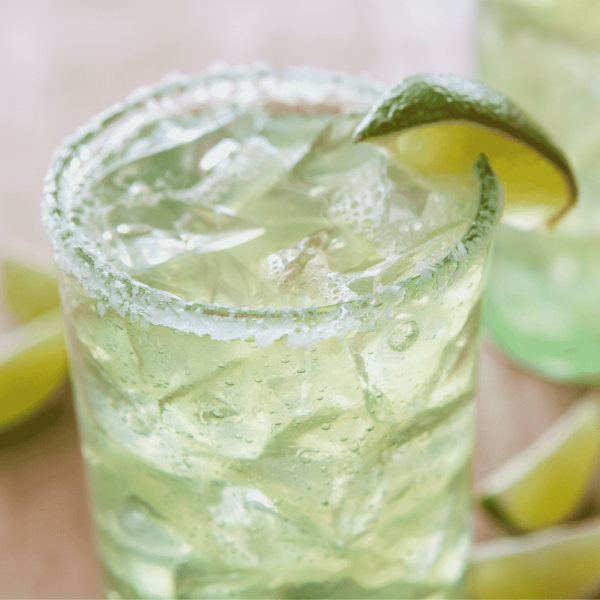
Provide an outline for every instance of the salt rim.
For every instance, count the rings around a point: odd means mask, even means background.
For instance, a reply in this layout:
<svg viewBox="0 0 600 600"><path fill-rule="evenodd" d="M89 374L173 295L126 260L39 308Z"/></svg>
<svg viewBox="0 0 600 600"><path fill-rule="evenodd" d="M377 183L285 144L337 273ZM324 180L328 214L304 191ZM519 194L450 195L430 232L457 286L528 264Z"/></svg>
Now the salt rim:
<svg viewBox="0 0 600 600"><path fill-rule="evenodd" d="M139 88L124 101L103 112L66 139L53 155L51 166L45 178L42 219L53 245L56 263L66 273L76 278L91 298L97 299L97 311L101 316L108 307L146 329L151 323L223 341L242 340L251 341L260 346L266 346L287 335L288 348L307 346L334 336L343 338L351 331L370 331L380 318L393 318L397 308L411 299L430 294L437 289L443 290L477 258L489 250L492 232L499 220L503 203L495 176L485 156L481 155L474 166L480 186L477 212L469 229L454 248L432 265L416 264L417 275L390 286L380 286L375 293L327 306L250 309L187 301L172 294L135 281L127 273L117 270L82 231L75 215L69 217L62 208L72 192L72 180L81 162L82 150L117 119L159 101L171 101L176 94L189 93L219 82L252 81L257 87L277 83L282 88L302 81L317 82L324 90L314 101L326 99L327 84L338 93L337 101L350 104L365 94L373 101L386 89L382 84L342 73L304 67L273 69L260 63L252 67L215 67L207 73L187 76L172 73L156 86ZM341 99L338 94L349 92L351 97Z"/></svg>

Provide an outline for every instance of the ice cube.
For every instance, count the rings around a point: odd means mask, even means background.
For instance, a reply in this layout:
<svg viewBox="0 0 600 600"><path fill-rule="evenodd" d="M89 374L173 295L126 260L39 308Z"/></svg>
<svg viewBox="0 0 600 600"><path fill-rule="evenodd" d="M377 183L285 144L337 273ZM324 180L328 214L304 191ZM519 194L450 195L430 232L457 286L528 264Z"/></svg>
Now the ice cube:
<svg viewBox="0 0 600 600"><path fill-rule="evenodd" d="M293 504L296 508L286 515L273 500L265 495L260 489L248 486L227 485L223 490L220 504L209 507L212 517L213 533L221 548L220 557L230 568L252 575L252 569L262 571L264 588L271 589L292 581L321 580L330 577L332 571L337 571L345 566L345 560L340 559L341 552L336 548L333 540L328 538L306 515L306 509L297 510L298 503L303 501L298 497ZM293 573L290 572L289 565L293 565ZM259 596L264 597L264 590Z"/></svg>
<svg viewBox="0 0 600 600"><path fill-rule="evenodd" d="M399 264L403 259L395 255L386 259L379 253L380 248L368 240L356 235L350 228L337 228L332 230L325 230L303 239L296 245L287 247L273 253L260 263L259 270L262 279L272 281L278 290L278 301L290 303L296 306L309 306L315 304L332 304L353 299L358 296L375 292L380 284L386 285L396 280L397 273L407 269Z"/></svg>
<svg viewBox="0 0 600 600"><path fill-rule="evenodd" d="M390 284L401 278L401 274L406 270L405 261L403 256L393 255L368 268L363 271L351 276L345 281L348 288L358 295L372 294L376 292L380 285Z"/></svg>
<svg viewBox="0 0 600 600"><path fill-rule="evenodd" d="M469 389L472 384L477 364L477 354L474 347L479 343L479 335L481 319L481 300L471 307L461 328L456 335L452 338L453 331L449 331L448 340L440 357L436 378L430 383L434 389L431 399L431 405L442 405L453 399L465 389ZM457 323L461 323L466 314L459 312L459 310L469 307L464 305L456 310Z"/></svg>
<svg viewBox="0 0 600 600"><path fill-rule="evenodd" d="M318 178L329 201L327 216L331 224L345 231L351 231L355 239L372 245L383 256L406 255L405 266L396 261L395 273L385 276L389 283L408 273L408 268L437 250L432 260L442 257L460 238L467 228L472 217L468 202L459 200L456 195L468 197L473 190L447 191L443 193L415 184L406 173L385 162L382 156L377 156L343 173L326 173Z"/></svg>
<svg viewBox="0 0 600 600"><path fill-rule="evenodd" d="M468 552L467 536L469 513L469 487L465 479L468 470L464 470L458 476L443 478L445 486L434 491L426 489L426 485L414 485L396 503L391 489L387 490L387 501L383 504L379 517L371 523L371 535L357 538L355 542L350 542L350 546L359 547L363 556L356 563L354 578L367 588L393 583L404 577L414 578L433 584L452 584L460 575L465 563L465 556ZM395 514L395 509L413 489L420 489L419 495L412 498L413 511L406 514ZM348 500L353 497L348 493ZM349 523L354 523L351 516Z"/></svg>
<svg viewBox="0 0 600 600"><path fill-rule="evenodd" d="M241 527L248 531L258 531L264 528L266 523L278 518L278 511L273 502L257 489L249 487L226 486L222 491L221 502L216 508L210 510L213 517L213 521L217 526L225 528L234 528Z"/></svg>
<svg viewBox="0 0 600 600"><path fill-rule="evenodd" d="M343 227L352 227L357 234L368 237L385 224L386 206L388 187L385 177L385 162L383 156L377 156L359 166L341 173L328 173L321 176L318 180L330 191L326 192L331 199L327 215L335 225L339 225Z"/></svg>
<svg viewBox="0 0 600 600"><path fill-rule="evenodd" d="M306 149L304 145L283 149L275 147L266 139L258 135L254 135L237 145L231 140L224 140L201 159L199 164L212 167L206 170L206 175L196 186L176 194L179 200L206 206L221 205L239 214L250 200L267 192L284 172L302 156Z"/></svg>
<svg viewBox="0 0 600 600"><path fill-rule="evenodd" d="M298 350L284 354L277 362L285 361L283 369L274 364L273 375L263 374L263 384L287 407L286 420L277 419L270 439L263 450L261 459L255 466L256 475L267 478L269 488L275 496L294 505L300 495L307 502L314 502L320 515L315 514L316 521L325 523L328 519L323 516L324 506L330 499L330 490L327 484L333 474L320 467L335 470L335 461L341 460L346 466L355 463L354 449L360 446L372 424L372 419L365 409L362 390L346 341L334 337L323 342L312 351ZM309 493L306 486L313 488Z"/></svg>
<svg viewBox="0 0 600 600"><path fill-rule="evenodd" d="M212 440L207 426L212 420L224 419L223 423L234 423L239 420L239 412L233 407L228 404L221 398L205 394L197 398L195 393L190 394L188 389L177 394L173 394L163 400L161 418L162 422L177 433L184 435L184 444L192 452L197 452L199 446L212 447Z"/></svg>
<svg viewBox="0 0 600 600"><path fill-rule="evenodd" d="M146 502L137 496L132 495L120 503L110 514L102 526L113 542L123 548L127 548L137 554L164 560L178 560L192 553L193 547L183 538Z"/></svg>
<svg viewBox="0 0 600 600"><path fill-rule="evenodd" d="M107 588L107 598L135 598L168 599L175 598L175 570L171 567L131 554L120 554L114 555L109 553L103 548L103 544L99 543L100 549L103 553L105 587Z"/></svg>
<svg viewBox="0 0 600 600"><path fill-rule="evenodd" d="M323 197L310 195L311 186L289 182L285 174L306 149L303 145L277 149L261 136L253 136L214 165L202 181L191 189L173 195L179 202L208 207L220 207L222 211L228 214L234 213L239 218L264 231L257 239L246 239L242 248L231 248L231 256L252 270L259 259L284 246L316 231L326 225L323 215L326 209L326 202Z"/></svg>
<svg viewBox="0 0 600 600"><path fill-rule="evenodd" d="M447 224L445 227L435 230L426 236L421 236L421 241L403 252L389 256L385 259L356 274L346 278L345 285L358 295L371 294L377 292L380 286L389 286L419 274L425 282L433 276L435 269L432 265L448 253L452 249L468 227L468 223L460 221Z"/></svg>
<svg viewBox="0 0 600 600"><path fill-rule="evenodd" d="M323 193L328 199L327 219L332 226L351 233L355 240L362 240L362 244L371 245L380 255L384 256L404 251L411 246L409 232L422 229L423 224L417 213L419 209L414 205L406 189L398 185L387 176L387 166L383 157L379 155L345 172L326 173L318 178L324 189Z"/></svg>
<svg viewBox="0 0 600 600"><path fill-rule="evenodd" d="M340 117L333 121L329 122L311 144L308 150L291 171L291 177L296 177L302 179L313 180L324 174L340 171L346 171L360 165L378 155L378 150L367 144L353 144L352 139L352 134L361 117L349 116L345 118Z"/></svg>
<svg viewBox="0 0 600 600"><path fill-rule="evenodd" d="M264 537L265 531L271 532L271 535L285 527L285 522L279 516L273 503L259 491L253 488L228 485L223 490L220 504L208 508L212 516L213 533L221 549L221 556L228 565L241 567L258 566L260 559L258 552L264 553L267 548L255 547L259 539ZM268 553L272 552L272 548L268 548Z"/></svg>
<svg viewBox="0 0 600 600"><path fill-rule="evenodd" d="M390 205L388 209L388 223L394 223L399 220L404 221L415 217L420 218L426 205L431 190L416 183L407 173L391 162L387 162L386 177L391 184Z"/></svg>
<svg viewBox="0 0 600 600"><path fill-rule="evenodd" d="M410 427L396 426L388 430L380 445L364 456L364 462L359 473L348 481L335 515L335 525L339 542L358 550L367 552L354 576L366 587L392 582L406 573L420 572L424 579L442 556L445 533L459 518L463 527L468 515L468 489L464 476L468 476L472 446L464 432L470 432L473 407L459 402L454 410L434 411L416 416Z"/></svg>
<svg viewBox="0 0 600 600"><path fill-rule="evenodd" d="M135 275L136 280L158 289L167 291L189 301L213 303L222 305L246 307L255 307L267 305L272 293L269 286L260 281L251 271L238 261L227 251L207 253L187 253Z"/></svg>
<svg viewBox="0 0 600 600"><path fill-rule="evenodd" d="M430 379L435 376L439 368L439 359L442 351L441 342L451 325L451 319L439 313L427 313L417 308L409 312L390 315L392 318L378 330L367 334L361 347L355 351L359 355L363 378L370 384L377 382L377 390L372 390L377 394L381 393L385 401L385 413L392 412L385 420L405 421L415 411L422 410L429 401L431 392ZM409 349L406 353L402 348ZM435 338L435 343L430 343Z"/></svg>
<svg viewBox="0 0 600 600"><path fill-rule="evenodd" d="M175 587L174 574L174 570L171 568L159 563L149 563L143 560L130 559L128 568L130 584L141 594L149 598L159 598L169 599L174 597Z"/></svg>
<svg viewBox="0 0 600 600"><path fill-rule="evenodd" d="M167 198L158 201L154 206L135 206L116 205L104 214L105 230L112 233L111 240L117 251L120 260L129 271L141 271L166 262L179 255L191 252L198 254L220 251L245 243L263 234L265 230L251 221L236 216L226 209L219 206L214 207L194 206Z"/></svg>
<svg viewBox="0 0 600 600"><path fill-rule="evenodd" d="M327 239L327 235L324 231L320 233L303 239L296 246L285 248L272 254L266 259L264 267L268 278L278 285L280 293L291 299L292 306L302 306L320 303L321 298L322 291L327 276L330 271L327 256L323 246Z"/></svg>
<svg viewBox="0 0 600 600"><path fill-rule="evenodd" d="M229 138L225 138L208 151L202 158L199 163L201 171L205 174L209 172L232 154L238 152L241 148L241 144L235 140Z"/></svg>
<svg viewBox="0 0 600 600"><path fill-rule="evenodd" d="M268 107L269 115L264 121L258 133L274 145L278 147L286 147L304 144L309 147L331 121L331 115L325 114L318 115L301 111L295 112L290 112L289 108L282 105L276 106L272 104Z"/></svg>
<svg viewBox="0 0 600 600"><path fill-rule="evenodd" d="M327 242L327 252L329 261L332 271L340 273L359 272L384 259L376 246L364 238L357 236L349 228L337 228L330 231Z"/></svg>
<svg viewBox="0 0 600 600"><path fill-rule="evenodd" d="M322 195L310 195L311 188L281 179L274 183L270 189L263 195L250 198L244 205L239 207L237 214L256 223L266 231L261 238L251 242L242 248L232 250L232 255L245 262L252 261L256 263L261 259L282 248L294 243L327 227L328 223L325 217L327 202Z"/></svg>
<svg viewBox="0 0 600 600"><path fill-rule="evenodd" d="M130 137L113 141L112 151L105 160L106 169L102 179L97 184L96 197L106 204L113 202L126 196L132 185L145 185L156 191L160 189L182 190L191 187L201 179L203 174L199 165L201 158L222 140L231 139L239 142L253 134L257 126L257 116L240 105L226 105L211 108L195 115L185 115L148 123L139 128L135 119L131 122L132 133Z"/></svg>
<svg viewBox="0 0 600 600"><path fill-rule="evenodd" d="M263 360L256 355L253 361L237 359L221 365L214 371L192 385L182 388L180 392L171 394L161 402L162 408L161 421L167 426L181 436L185 445L192 453L207 448L216 455L243 460L254 460L261 456L277 427L290 422L294 416L277 396L256 373Z"/></svg>
<svg viewBox="0 0 600 600"><path fill-rule="evenodd" d="M259 269L262 279L271 281L278 291L277 301L283 304L290 304L296 306L309 306L319 304L331 304L355 298L356 294L346 286L347 277L342 277L335 269L351 270L355 269L373 259L374 254L365 256L361 250L348 242L343 233L338 230L322 231L303 239L296 245L287 247L273 253L261 262Z"/></svg>

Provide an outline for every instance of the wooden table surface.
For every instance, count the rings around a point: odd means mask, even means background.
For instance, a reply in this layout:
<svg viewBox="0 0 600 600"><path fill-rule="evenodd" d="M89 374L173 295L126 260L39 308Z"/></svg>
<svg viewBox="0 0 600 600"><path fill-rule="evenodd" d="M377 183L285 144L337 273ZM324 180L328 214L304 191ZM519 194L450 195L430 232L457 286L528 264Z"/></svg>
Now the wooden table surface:
<svg viewBox="0 0 600 600"><path fill-rule="evenodd" d="M218 58L234 64L265 60L275 65L309 64L358 74L366 73L391 84L414 72L474 73L472 36L475 0L251 0L207 0L91 2L82 0L0 0L0 251L9 250L51 261L50 247L38 217L43 179L52 151L66 135L143 83L154 83L169 71L190 72L202 70ZM75 422L68 389L60 401L34 421L10 435L0 436L0 598L92 598L101 596L100 578L94 552ZM475 474L477 480L535 439L585 389L549 383L515 366L484 340L477 388L478 428ZM480 515L474 515L478 540L497 535L497 530ZM0 331L12 325L0 310Z"/></svg>

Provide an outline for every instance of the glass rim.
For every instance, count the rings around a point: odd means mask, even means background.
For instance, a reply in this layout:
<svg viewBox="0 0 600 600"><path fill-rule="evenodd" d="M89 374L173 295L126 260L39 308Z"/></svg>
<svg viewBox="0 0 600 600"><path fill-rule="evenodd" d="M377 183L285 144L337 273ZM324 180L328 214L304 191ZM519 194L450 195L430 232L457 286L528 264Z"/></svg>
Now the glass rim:
<svg viewBox="0 0 600 600"><path fill-rule="evenodd" d="M200 85L223 78L233 79L275 77L281 80L305 78L339 84L341 88L364 89L380 95L387 88L377 81L340 72L307 67L273 68L260 63L251 67L216 67L205 72L189 75L170 74L159 84L138 88L125 100L102 112L65 139L54 153L45 180L42 207L42 220L53 245L56 263L65 273L74 277L93 300L97 300L97 310L102 315L107 308L112 308L123 317L127 314L132 322L141 321L142 326L162 325L198 335L216 333L216 328L221 329L219 337L227 340L253 338L266 344L287 335L295 336L297 345L304 344L309 332L339 336L363 322L371 320L412 298L425 296L451 285L453 277L467 268L474 258L487 250L491 234L499 220L503 202L495 175L483 153L473 166L479 183L479 196L476 213L468 229L457 244L442 257L419 274L386 286L380 286L375 292L333 304L306 307L248 308L185 300L176 295L139 282L122 270L118 270L84 233L74 217L70 218L61 208L63 195L69 193L69 177L78 170L81 149L118 120L153 101L169 99L171 94L192 90Z"/></svg>

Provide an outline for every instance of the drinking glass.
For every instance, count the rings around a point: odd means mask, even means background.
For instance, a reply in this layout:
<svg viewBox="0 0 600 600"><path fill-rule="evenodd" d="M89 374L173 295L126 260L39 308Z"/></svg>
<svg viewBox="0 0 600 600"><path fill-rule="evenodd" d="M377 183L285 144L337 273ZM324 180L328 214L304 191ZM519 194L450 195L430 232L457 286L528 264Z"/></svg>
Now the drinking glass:
<svg viewBox="0 0 600 600"><path fill-rule="evenodd" d="M276 69L260 66L176 77L138 91L79 130L57 152L46 182L43 213L56 253L78 418L100 557L109 598L407 598L460 595L469 552L469 521L475 375L479 348L480 301L487 257L499 210L496 180L484 156L475 164L473 183L453 189L430 189L413 182L372 145L351 143L352 130L385 88L375 82L307 68Z"/></svg>

